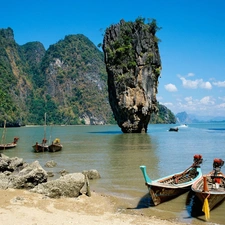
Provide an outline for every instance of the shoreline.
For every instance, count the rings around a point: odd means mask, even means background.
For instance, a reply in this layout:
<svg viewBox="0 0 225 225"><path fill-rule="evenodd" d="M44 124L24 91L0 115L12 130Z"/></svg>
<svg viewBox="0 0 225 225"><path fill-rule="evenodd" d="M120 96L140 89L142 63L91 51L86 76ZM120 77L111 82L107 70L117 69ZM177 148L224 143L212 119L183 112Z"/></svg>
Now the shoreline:
<svg viewBox="0 0 225 225"><path fill-rule="evenodd" d="M37 225L41 224L50 225L74 224L85 225L105 225L109 224L112 225L117 224L124 225L139 224L143 225L147 224L158 225L170 225L175 224L180 225L184 225L185 223L178 222L174 220L163 220L154 216L147 216L137 210L128 209L130 206L128 202L127 209L118 207L125 202L121 199L116 197L94 192L91 192L91 198L85 195L81 195L77 198L67 198L63 197L58 199L52 199L40 194L30 192L26 190L16 189L8 189L6 190L0 190L0 205L1 223L5 225L12 225L20 223L24 225Z"/></svg>

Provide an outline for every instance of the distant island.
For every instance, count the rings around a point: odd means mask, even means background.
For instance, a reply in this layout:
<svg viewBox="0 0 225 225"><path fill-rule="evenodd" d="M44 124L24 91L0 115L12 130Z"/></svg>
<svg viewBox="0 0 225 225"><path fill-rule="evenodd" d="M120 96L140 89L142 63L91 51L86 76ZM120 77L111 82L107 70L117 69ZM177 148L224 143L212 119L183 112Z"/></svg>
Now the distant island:
<svg viewBox="0 0 225 225"><path fill-rule="evenodd" d="M200 116L191 114L187 114L185 111L183 112L178 113L175 115L177 123L184 124L196 123L211 122L225 122L225 117L220 117L204 116Z"/></svg>

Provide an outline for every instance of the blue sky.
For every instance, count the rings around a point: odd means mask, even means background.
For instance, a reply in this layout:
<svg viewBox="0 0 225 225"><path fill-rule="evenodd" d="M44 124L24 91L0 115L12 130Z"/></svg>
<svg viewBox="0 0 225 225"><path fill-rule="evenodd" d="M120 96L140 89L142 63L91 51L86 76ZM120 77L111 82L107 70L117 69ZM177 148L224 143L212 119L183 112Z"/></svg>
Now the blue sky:
<svg viewBox="0 0 225 225"><path fill-rule="evenodd" d="M187 113L202 116L225 116L225 6L225 0L142 0L138 1L130 0L110 1L96 0L85 0L81 1L75 0L66 0L62 1L54 0L38 0L40 1L26 0L21 1L15 0L9 0L7 1L1 1L0 28L6 28L10 27L13 29L16 42L20 45L33 41L39 41L44 44L46 49L52 44L54 44L69 34L83 34L89 38L96 46L103 41L104 30L111 25L118 23L122 18L126 21L133 21L140 16L147 19L152 18L156 19L158 26L162 28L156 35L161 39L159 46L162 64L162 71L158 89L157 100L172 110L175 114L179 112L186 111Z"/></svg>

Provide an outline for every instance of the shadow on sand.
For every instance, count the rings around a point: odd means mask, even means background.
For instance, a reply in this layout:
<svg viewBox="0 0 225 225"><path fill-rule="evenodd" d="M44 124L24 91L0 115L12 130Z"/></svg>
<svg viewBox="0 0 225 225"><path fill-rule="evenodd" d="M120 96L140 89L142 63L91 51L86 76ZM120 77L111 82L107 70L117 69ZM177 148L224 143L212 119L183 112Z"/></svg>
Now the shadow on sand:
<svg viewBox="0 0 225 225"><path fill-rule="evenodd" d="M126 208L129 209L140 209L152 207L154 206L154 204L149 193L146 194L141 198L136 207L132 208Z"/></svg>

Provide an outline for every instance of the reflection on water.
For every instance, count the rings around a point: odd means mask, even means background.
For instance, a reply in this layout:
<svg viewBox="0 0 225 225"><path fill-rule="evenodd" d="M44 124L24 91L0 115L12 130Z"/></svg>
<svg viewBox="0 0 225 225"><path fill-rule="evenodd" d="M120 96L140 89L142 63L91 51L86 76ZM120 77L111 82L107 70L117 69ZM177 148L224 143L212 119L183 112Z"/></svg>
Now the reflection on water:
<svg viewBox="0 0 225 225"><path fill-rule="evenodd" d="M195 195L193 191L190 191L187 196L186 204L186 208L188 213L190 217L195 217L197 218L201 216L204 216L204 214L202 210L202 204L200 200Z"/></svg>
<svg viewBox="0 0 225 225"><path fill-rule="evenodd" d="M157 166L158 160L155 154L155 149L151 142L151 137L147 134L119 134L111 137L109 141L108 157L108 167L111 170L107 172L112 174L110 175L114 185L116 184L115 188L119 187L119 191L125 192L125 190L127 195L129 192L135 190L136 192L140 192L140 190L143 190L144 182L142 175L140 168L139 170L140 165L146 164L151 166L151 171L153 174L157 174ZM124 181L121 183L122 179ZM127 191L127 187L129 187Z"/></svg>
<svg viewBox="0 0 225 225"><path fill-rule="evenodd" d="M177 198L154 207L150 206L150 200L143 176L140 169L140 165L146 165L148 174L153 180L176 172L182 171L192 165L194 154L202 154L204 161L202 167L203 173L208 173L212 168L213 158L220 158L225 159L225 153L224 149L225 143L225 124L220 124L191 124L184 128L180 127L178 132L168 132L170 125L149 125L148 134L123 134L117 126L59 126L47 127L47 138L50 142L56 138L60 138L63 148L62 152L50 153L34 153L31 146L37 141L42 141L44 131L43 127L31 127L11 128L7 129L7 142L11 142L14 136L19 136L18 146L14 149L4 151L0 151L10 157L19 157L24 159L28 163L38 160L45 170L57 173L64 169L71 173L91 169L98 169L102 179L90 181L91 189L117 195L123 197L128 201L132 201L133 208L146 215L154 215L159 216L164 219L173 219L177 218L182 222L194 224L205 224L204 219L204 215L192 213L196 211L191 208L191 199L188 193L182 195ZM210 212L212 223L224 224L224 217L225 203ZM54 160L58 165L54 168L47 168L43 165L49 160ZM3 133L1 128L0 135Z"/></svg>

